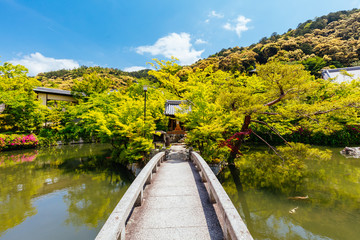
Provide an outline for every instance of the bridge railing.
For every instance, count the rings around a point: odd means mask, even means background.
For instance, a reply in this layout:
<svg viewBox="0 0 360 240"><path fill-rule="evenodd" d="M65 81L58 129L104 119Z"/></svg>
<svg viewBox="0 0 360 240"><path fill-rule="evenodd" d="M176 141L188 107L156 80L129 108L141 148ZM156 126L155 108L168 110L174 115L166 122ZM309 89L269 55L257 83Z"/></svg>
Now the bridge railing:
<svg viewBox="0 0 360 240"><path fill-rule="evenodd" d="M227 194L215 175L209 166L201 156L197 152L190 151L190 158L196 166L199 171L201 177L203 182L204 182L210 198L210 201L215 204L215 210L224 234L224 239L230 239L234 240L236 239L251 240L253 239L241 217Z"/></svg>
<svg viewBox="0 0 360 240"><path fill-rule="evenodd" d="M110 240L125 239L125 229L126 223L134 207L141 205L143 198L143 192L146 184L151 184L152 174L156 172L158 168L163 161L165 157L165 152L160 152L151 159L148 164L144 167L123 196L111 214L98 234L95 240Z"/></svg>

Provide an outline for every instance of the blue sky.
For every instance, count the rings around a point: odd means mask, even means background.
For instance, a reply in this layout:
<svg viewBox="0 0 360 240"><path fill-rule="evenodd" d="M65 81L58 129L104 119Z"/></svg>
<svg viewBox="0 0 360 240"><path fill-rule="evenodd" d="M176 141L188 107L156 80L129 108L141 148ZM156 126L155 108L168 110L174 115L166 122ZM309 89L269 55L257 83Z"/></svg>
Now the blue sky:
<svg viewBox="0 0 360 240"><path fill-rule="evenodd" d="M335 11L352 9L360 7L360 0L300 0L296 1L286 0L255 0L251 1L239 0L183 0L179 1L167 0L131 0L127 1L117 0L0 0L0 61L24 65L29 68L29 76L41 72L65 68L70 69L83 65L90 66L96 65L106 67L112 67L128 71L148 67L147 62L151 62L153 58L168 60L171 56L177 57L181 65L188 65L201 58L205 58L225 48L240 46L247 46L258 41L265 36L269 36L274 32L281 34L291 28L295 28L300 23Z"/></svg>

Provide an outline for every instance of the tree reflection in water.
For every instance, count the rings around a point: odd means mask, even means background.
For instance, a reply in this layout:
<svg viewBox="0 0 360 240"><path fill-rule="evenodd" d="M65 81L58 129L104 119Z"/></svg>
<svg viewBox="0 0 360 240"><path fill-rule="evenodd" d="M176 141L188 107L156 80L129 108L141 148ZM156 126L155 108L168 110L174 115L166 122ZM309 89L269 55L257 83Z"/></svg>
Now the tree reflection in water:
<svg viewBox="0 0 360 240"><path fill-rule="evenodd" d="M241 181L240 170L230 166L222 171L219 176L220 181L247 225L254 239L357 239L360 235L360 230L358 227L360 220L360 190L359 186L360 180L360 159L346 159L338 153L342 149L332 148L333 156L331 160L327 161L314 160L306 162L306 166L310 172L304 180L301 189L300 197L308 195L310 199L298 200L288 199L294 191L291 186L287 186L284 192L267 189L258 189L252 188L247 182L245 186ZM298 207L295 213L291 214L288 210Z"/></svg>
<svg viewBox="0 0 360 240"><path fill-rule="evenodd" d="M66 146L47 149L19 151L0 153L0 180L3 184L0 190L0 236L5 234L8 229L16 228L28 218L37 214L38 210L35 203L39 198L43 199L50 195L62 192L64 204L67 208L67 219L59 220L59 226L64 222L71 227L85 226L89 229L99 228L103 224L134 178L133 174L124 167L114 163L107 157L111 155L109 145L99 144L89 144L87 145ZM16 230L21 231L21 228Z"/></svg>

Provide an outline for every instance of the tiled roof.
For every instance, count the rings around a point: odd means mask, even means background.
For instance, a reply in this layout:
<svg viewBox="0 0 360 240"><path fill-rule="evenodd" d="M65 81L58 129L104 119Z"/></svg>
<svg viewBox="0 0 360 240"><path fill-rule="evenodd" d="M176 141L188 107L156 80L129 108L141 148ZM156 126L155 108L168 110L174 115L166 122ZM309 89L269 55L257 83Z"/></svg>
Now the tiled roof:
<svg viewBox="0 0 360 240"><path fill-rule="evenodd" d="M175 115L176 112L180 110L181 110L180 104L185 103L187 102L184 100L167 100L165 104L165 115Z"/></svg>
<svg viewBox="0 0 360 240"><path fill-rule="evenodd" d="M52 94L63 95L72 96L71 91L64 90L58 89L48 88L42 87L38 87L32 90L35 92L48 93Z"/></svg>
<svg viewBox="0 0 360 240"><path fill-rule="evenodd" d="M325 80L331 78L337 79L334 81L341 82L349 80L356 79L360 77L360 66L355 66L357 67L340 68L334 69L324 69L321 71L322 75L322 76ZM353 75L354 76L349 76L345 74L342 74L343 71L345 71L351 75Z"/></svg>

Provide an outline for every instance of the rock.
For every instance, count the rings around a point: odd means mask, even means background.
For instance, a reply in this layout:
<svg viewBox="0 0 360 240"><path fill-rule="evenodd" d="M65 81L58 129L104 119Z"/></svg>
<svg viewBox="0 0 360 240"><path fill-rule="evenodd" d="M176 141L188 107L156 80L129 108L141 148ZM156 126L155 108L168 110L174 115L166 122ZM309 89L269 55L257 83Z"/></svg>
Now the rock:
<svg viewBox="0 0 360 240"><path fill-rule="evenodd" d="M340 153L346 157L359 158L360 158L360 147L345 147Z"/></svg>

